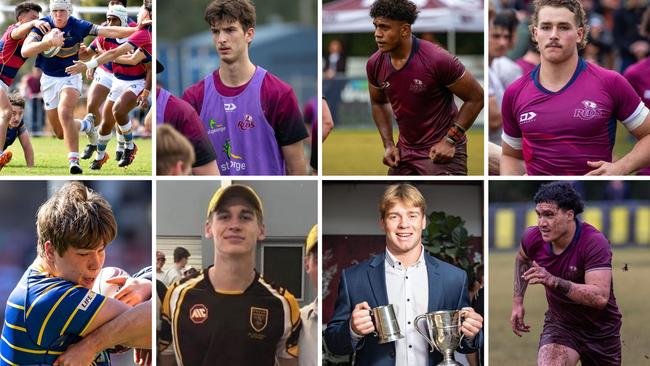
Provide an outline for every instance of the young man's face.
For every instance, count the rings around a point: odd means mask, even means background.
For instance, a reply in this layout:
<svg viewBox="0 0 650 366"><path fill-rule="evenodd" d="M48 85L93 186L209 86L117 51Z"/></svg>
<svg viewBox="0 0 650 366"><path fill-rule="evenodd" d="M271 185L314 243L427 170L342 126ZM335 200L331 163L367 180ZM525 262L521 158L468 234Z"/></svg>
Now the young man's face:
<svg viewBox="0 0 650 366"><path fill-rule="evenodd" d="M254 29L251 28L245 31L239 21L234 22L225 22L217 23L211 26L212 38L221 61L227 64L231 64L241 60L243 57L247 57L248 44L252 41L254 34Z"/></svg>
<svg viewBox="0 0 650 366"><path fill-rule="evenodd" d="M161 271L166 261L166 259L164 255L158 255L157 253L156 262L156 269L157 271Z"/></svg>
<svg viewBox="0 0 650 366"><path fill-rule="evenodd" d="M70 246L60 257L52 245L47 242L45 248L49 261L54 271L53 275L78 284L86 288L91 289L99 273L103 266L105 258L105 248L103 245L94 249L78 249Z"/></svg>
<svg viewBox="0 0 650 366"><path fill-rule="evenodd" d="M107 16L107 25L110 26L122 26L121 21L118 17L114 16L110 15L112 16Z"/></svg>
<svg viewBox="0 0 650 366"><path fill-rule="evenodd" d="M223 254L232 255L252 255L256 247L257 243L265 238L265 232L263 224L260 223L254 209L247 200L239 197L231 197L221 204L217 210L211 214L205 226L206 237L212 238L215 248L215 255Z"/></svg>
<svg viewBox="0 0 650 366"><path fill-rule="evenodd" d="M380 224L383 230L386 234L386 241L388 249L395 255L407 253L420 245L423 230L426 225L426 218L423 214L421 208L406 205L402 202L398 202L388 209Z"/></svg>
<svg viewBox="0 0 650 366"><path fill-rule="evenodd" d="M491 58L495 58L504 56L508 51L511 39L511 32L506 28L499 26L491 26L489 33L489 43L488 41L489 49L489 54Z"/></svg>
<svg viewBox="0 0 650 366"><path fill-rule="evenodd" d="M311 252L304 258L305 271L309 276L313 286L317 289L318 283L318 257L315 252Z"/></svg>
<svg viewBox="0 0 650 366"><path fill-rule="evenodd" d="M35 10L31 10L27 12L25 12L18 17L18 22L23 23L29 22L35 20L39 18L39 13Z"/></svg>
<svg viewBox="0 0 650 366"><path fill-rule="evenodd" d="M559 239L566 236L569 232L570 226L574 219L574 215L572 210L559 209L556 203L538 203L535 209L538 216L538 227L542 236L542 239L546 242L555 242Z"/></svg>
<svg viewBox="0 0 650 366"><path fill-rule="evenodd" d="M575 14L568 9L563 7L559 7L543 6L538 13L538 23L533 29L533 35L538 45L542 59L552 63L560 63L566 61L575 54L577 56L577 44L584 38L584 28L577 28Z"/></svg>
<svg viewBox="0 0 650 366"><path fill-rule="evenodd" d="M112 0L108 2L108 6L121 5L126 7L126 3L125 5L122 1L116 0Z"/></svg>
<svg viewBox="0 0 650 366"><path fill-rule="evenodd" d="M378 17L373 19L373 24L375 28L374 35L378 48L380 52L390 52L399 47L408 34L409 25L404 22L390 19L383 17Z"/></svg>
<svg viewBox="0 0 650 366"><path fill-rule="evenodd" d="M64 28L67 23L68 19L70 15L68 11L66 10L52 10L51 12L51 16L54 22L55 27L60 28Z"/></svg>
<svg viewBox="0 0 650 366"><path fill-rule="evenodd" d="M23 117L24 109L21 107L12 105L12 114L9 123L9 127L13 128L18 127Z"/></svg>

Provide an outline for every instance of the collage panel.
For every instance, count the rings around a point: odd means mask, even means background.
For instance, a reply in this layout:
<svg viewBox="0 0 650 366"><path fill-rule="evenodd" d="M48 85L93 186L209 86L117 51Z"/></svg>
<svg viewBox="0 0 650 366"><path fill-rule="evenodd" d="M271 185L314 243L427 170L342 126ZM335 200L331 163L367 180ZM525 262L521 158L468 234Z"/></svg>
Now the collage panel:
<svg viewBox="0 0 650 366"><path fill-rule="evenodd" d="M318 184L313 181L169 181L157 183L157 226L156 241L158 305L158 337L159 365L296 365L316 365L318 361L318 324L319 312L317 295L318 241Z"/></svg>
<svg viewBox="0 0 650 366"><path fill-rule="evenodd" d="M483 175L484 77L484 1L379 0L373 1L349 0L323 0L322 25L322 90L335 127L323 145L324 175L354 175ZM327 124L324 118L324 137Z"/></svg>
<svg viewBox="0 0 650 366"><path fill-rule="evenodd" d="M317 170L318 122L318 38L317 1L284 0L264 1L200 1L184 2L161 0L159 4L159 20L157 32L157 57L164 69L160 68L157 77L157 125L166 124L171 126L190 142L194 151L191 173L195 175L247 175L270 176L314 174ZM178 140L184 140L165 127L161 132L166 142L156 154L164 159L172 159L158 175L187 174L187 170L173 168L180 162L187 169L187 147L184 159L178 159Z"/></svg>
<svg viewBox="0 0 650 366"><path fill-rule="evenodd" d="M3 276L0 292L0 302L4 307L1 314L3 326L0 347L0 365L51 365L56 361L60 365L100 365L127 366L151 360L152 273L151 268L152 237L151 208L152 187L150 181L80 181L0 181L0 243L0 272Z"/></svg>
<svg viewBox="0 0 650 366"><path fill-rule="evenodd" d="M646 0L616 1L573 0L560 3L548 0L538 0L527 4L512 2L490 1L488 30L489 124L489 175L539 175L562 176L600 175L618 176L650 174L650 76L650 3Z"/></svg>
<svg viewBox="0 0 650 366"><path fill-rule="evenodd" d="M644 325L648 318L645 312L650 290L641 284L650 273L650 193L648 181L490 181L489 186L489 303L490 309L489 362L498 365L545 364L564 360L565 364L620 365L639 365L648 363L650 346Z"/></svg>
<svg viewBox="0 0 650 366"><path fill-rule="evenodd" d="M0 27L3 33L0 48L0 165L2 175L35 176L80 174L106 176L151 176L152 146L150 127L145 120L149 112L152 65L152 0L142 0L127 7L127 0L94 1L91 5L70 0L28 1L1 0L0 5Z"/></svg>
<svg viewBox="0 0 650 366"><path fill-rule="evenodd" d="M323 365L457 364L476 365L482 363L484 330L483 245L483 181L419 181L415 182L381 181L324 181L323 186L323 283Z"/></svg>

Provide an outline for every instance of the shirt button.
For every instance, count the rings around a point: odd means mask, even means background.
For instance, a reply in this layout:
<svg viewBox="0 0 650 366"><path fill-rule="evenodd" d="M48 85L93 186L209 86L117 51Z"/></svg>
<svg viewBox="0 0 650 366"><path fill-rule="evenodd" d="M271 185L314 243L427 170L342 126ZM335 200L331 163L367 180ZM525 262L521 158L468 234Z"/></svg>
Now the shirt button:
<svg viewBox="0 0 650 366"><path fill-rule="evenodd" d="M409 345L409 348L412 348L412 345Z"/></svg>
<svg viewBox="0 0 650 366"><path fill-rule="evenodd" d="M408 279L408 276L404 277L407 279Z"/></svg>
<svg viewBox="0 0 650 366"><path fill-rule="evenodd" d="M411 323L409 320L408 322L409 326Z"/></svg>
<svg viewBox="0 0 650 366"><path fill-rule="evenodd" d="M409 300L411 299L407 299L407 302L411 301Z"/></svg>

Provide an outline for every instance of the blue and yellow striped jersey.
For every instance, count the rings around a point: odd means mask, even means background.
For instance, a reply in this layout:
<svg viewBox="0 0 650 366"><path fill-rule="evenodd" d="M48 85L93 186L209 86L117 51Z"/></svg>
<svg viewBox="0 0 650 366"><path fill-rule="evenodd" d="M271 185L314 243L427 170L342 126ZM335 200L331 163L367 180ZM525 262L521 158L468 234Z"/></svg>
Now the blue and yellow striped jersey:
<svg viewBox="0 0 650 366"><path fill-rule="evenodd" d="M68 346L80 340L89 325L105 303L106 298L72 282L51 276L35 265L31 265L26 271L7 301L0 345L0 366L10 365L31 366L51 365ZM110 360L107 353L102 352L92 364L98 366L110 366Z"/></svg>

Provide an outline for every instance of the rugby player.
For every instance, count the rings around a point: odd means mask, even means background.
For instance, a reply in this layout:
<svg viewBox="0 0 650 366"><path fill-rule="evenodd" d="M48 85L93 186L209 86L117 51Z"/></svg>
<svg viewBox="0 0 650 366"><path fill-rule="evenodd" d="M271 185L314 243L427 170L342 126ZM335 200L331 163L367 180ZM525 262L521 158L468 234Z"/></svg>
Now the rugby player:
<svg viewBox="0 0 650 366"><path fill-rule="evenodd" d="M256 192L251 187L240 185L224 185L215 192L208 206L204 235L213 241L214 249L213 265L171 285L166 294L162 306L167 329L171 328L174 348L179 365L254 365L265 366L297 364L298 350L297 344L301 326L299 306L293 295L283 288L268 283L254 268L257 243L265 238L262 203ZM159 341L162 349L172 341L162 337Z"/></svg>
<svg viewBox="0 0 650 366"><path fill-rule="evenodd" d="M18 139L22 147L27 167L34 167L34 153L29 134L23 120L23 115L25 104L24 100L18 92L9 95L9 99L12 107L12 114L6 134L6 138L3 150L5 150L14 143L16 139ZM3 168L0 165L0 170ZM8 150L7 153L11 153Z"/></svg>
<svg viewBox="0 0 650 366"><path fill-rule="evenodd" d="M383 163L389 167L388 175L467 175L466 131L471 126L483 107L483 90L477 81L454 56L435 44L417 38L412 34L411 27L419 13L415 4L408 0L376 0L369 11L375 28L374 36L379 49L369 59L366 67L373 118L380 134L384 148ZM399 133L397 147L394 142L391 116L396 116ZM464 101L459 111L455 106L454 94Z"/></svg>
<svg viewBox="0 0 650 366"><path fill-rule="evenodd" d="M535 0L530 28L533 39L537 44L541 55L541 63L529 74L510 85L505 92L502 105L503 130L502 155L500 169L503 175L626 175L650 164L650 121L648 110L622 75L587 62L578 56L578 50L585 47L588 30L585 12L579 0ZM632 150L616 162L612 162L612 152L615 140L616 120L620 121L638 141Z"/></svg>
<svg viewBox="0 0 650 366"><path fill-rule="evenodd" d="M527 228L522 235L521 245L515 259L514 288L511 322L513 332L519 336L531 330L524 320L524 298L527 286L539 284L545 287L548 306L540 339L537 361L537 365L555 365L574 366L580 361L582 365L621 365L621 344L620 333L622 316L618 308L614 294L612 278L612 253L609 241L602 233L589 224L578 219L578 215L583 212L584 203L569 182L552 182L541 186L534 198L538 220L537 226Z"/></svg>
<svg viewBox="0 0 650 366"><path fill-rule="evenodd" d="M0 170L9 163L12 157L11 152L5 152L7 133L13 113L12 104L8 97L9 89L19 69L23 65L27 58L21 55L22 47L26 37L33 28L37 28L44 32L50 31L50 25L45 21L39 19L39 14L42 10L41 6L32 2L23 2L15 6L15 15L17 23L10 25L0 39Z"/></svg>
<svg viewBox="0 0 650 366"><path fill-rule="evenodd" d="M185 91L183 97L197 112L202 120L216 152L219 171L223 175L305 175L307 171L302 141L308 136L295 94L289 85L259 66L254 65L249 58L248 49L255 35L256 14L254 5L248 0L214 0L206 7L205 18L213 35L213 41L220 59L219 68Z"/></svg>

